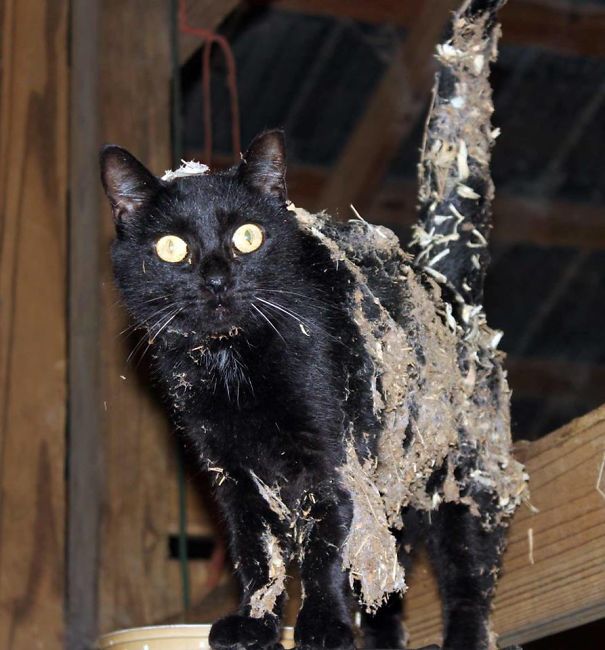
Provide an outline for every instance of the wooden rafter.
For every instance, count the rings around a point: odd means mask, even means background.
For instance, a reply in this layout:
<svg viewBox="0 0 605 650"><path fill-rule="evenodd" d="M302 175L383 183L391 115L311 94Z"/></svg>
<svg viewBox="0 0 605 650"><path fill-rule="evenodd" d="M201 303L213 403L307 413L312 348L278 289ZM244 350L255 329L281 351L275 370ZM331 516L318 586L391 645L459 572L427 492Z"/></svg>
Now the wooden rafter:
<svg viewBox="0 0 605 650"><path fill-rule="evenodd" d="M540 397L545 396L557 398L580 393L582 398L588 403L597 404L603 400L605 395L605 367L601 365L573 361L538 358L508 357L505 365L508 371L511 385L515 395Z"/></svg>
<svg viewBox="0 0 605 650"><path fill-rule="evenodd" d="M500 635L500 647L534 640L595 620L605 615L605 480L605 406L575 421L531 444L525 443L517 455L525 464L530 477L531 508L521 506L512 523L504 564L503 575L498 586L494 610L495 629ZM406 607L412 647L417 647L440 641L440 625L439 596L429 568L425 562L417 566L410 582Z"/></svg>
<svg viewBox="0 0 605 650"><path fill-rule="evenodd" d="M601 205L586 204L561 200L540 200L520 197L516 195L497 191L493 206L494 214L494 230L491 237L492 241L503 244L530 243L541 246L559 246L590 250L605 250L605 208ZM416 186L414 182L387 182L364 217L374 222L394 226L408 226L415 222Z"/></svg>
<svg viewBox="0 0 605 650"><path fill-rule="evenodd" d="M426 0L420 12L412 24L407 37L370 99L367 108L352 133L321 194L320 204L333 214L346 209L351 202L360 209L364 209L380 183L400 145L416 124L427 101L434 72L433 50L443 30L451 11L457 3L452 0Z"/></svg>
<svg viewBox="0 0 605 650"><path fill-rule="evenodd" d="M536 45L556 51L586 56L605 57L605 40L603 36L605 28L605 10L602 5L592 4L582 6L572 5L568 2L553 2L546 0L516 0L507 4L502 11L501 16L505 44ZM277 0L273 3L282 9L315 15L328 15L348 18L369 23L393 23L407 28L416 20L424 4L424 0L373 0L369 2L365 0Z"/></svg>

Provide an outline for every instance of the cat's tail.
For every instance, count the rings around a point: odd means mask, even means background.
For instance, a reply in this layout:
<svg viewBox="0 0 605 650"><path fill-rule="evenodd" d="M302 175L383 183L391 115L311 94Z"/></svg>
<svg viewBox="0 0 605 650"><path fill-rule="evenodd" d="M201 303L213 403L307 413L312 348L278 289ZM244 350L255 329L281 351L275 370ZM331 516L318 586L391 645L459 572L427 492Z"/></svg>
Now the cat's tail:
<svg viewBox="0 0 605 650"><path fill-rule="evenodd" d="M412 243L416 264L452 291L459 322L464 325L469 314L481 309L484 278L489 259L487 246L491 222L491 205L494 189L490 174L491 149L499 131L490 125L493 108L489 75L490 62L495 61L500 30L495 13L507 0L467 0L453 17L447 40L436 47L439 69L433 91L432 102L426 124L419 168L419 191L420 219L415 227Z"/></svg>

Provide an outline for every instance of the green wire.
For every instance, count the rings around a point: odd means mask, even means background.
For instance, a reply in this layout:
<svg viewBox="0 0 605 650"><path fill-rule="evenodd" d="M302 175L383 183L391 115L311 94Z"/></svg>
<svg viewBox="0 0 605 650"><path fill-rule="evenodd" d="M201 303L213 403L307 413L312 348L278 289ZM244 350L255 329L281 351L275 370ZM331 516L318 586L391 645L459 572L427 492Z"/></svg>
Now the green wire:
<svg viewBox="0 0 605 650"><path fill-rule="evenodd" d="M172 87L172 109L171 124L173 169L177 169L181 163L183 146L182 105L180 77L178 14L178 0L171 0L170 9ZM182 590L182 599L184 615L190 610L190 584L187 545L187 505L185 485L185 462L183 450L179 447L177 459L178 503L179 515L178 548Z"/></svg>
<svg viewBox="0 0 605 650"><path fill-rule="evenodd" d="M179 449L177 460L178 493L179 511L179 530L178 545L182 590L182 599L184 612L187 613L190 607L190 587L187 542L187 507L185 485L185 467L183 451Z"/></svg>

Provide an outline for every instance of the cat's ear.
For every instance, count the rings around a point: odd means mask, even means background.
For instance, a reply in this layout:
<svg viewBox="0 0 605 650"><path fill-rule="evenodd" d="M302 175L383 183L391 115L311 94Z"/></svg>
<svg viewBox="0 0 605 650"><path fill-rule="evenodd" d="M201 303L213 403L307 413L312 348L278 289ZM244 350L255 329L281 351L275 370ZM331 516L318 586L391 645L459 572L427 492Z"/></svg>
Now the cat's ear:
<svg viewBox="0 0 605 650"><path fill-rule="evenodd" d="M161 186L161 182L141 163L126 150L115 145L106 145L100 153L101 180L112 207L115 222L129 217L142 208L156 195Z"/></svg>
<svg viewBox="0 0 605 650"><path fill-rule="evenodd" d="M280 199L284 204L287 200L287 193L285 176L286 172L286 162L284 132L280 130L269 130L256 136L243 156L238 169L238 176L247 185L263 193L273 195Z"/></svg>

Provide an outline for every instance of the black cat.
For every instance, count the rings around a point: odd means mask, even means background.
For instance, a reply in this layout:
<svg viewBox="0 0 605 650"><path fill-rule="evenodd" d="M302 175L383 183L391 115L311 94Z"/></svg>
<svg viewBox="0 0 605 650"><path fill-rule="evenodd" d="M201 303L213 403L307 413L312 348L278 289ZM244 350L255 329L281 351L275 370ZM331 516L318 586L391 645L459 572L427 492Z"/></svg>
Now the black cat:
<svg viewBox="0 0 605 650"><path fill-rule="evenodd" d="M116 280L134 320L146 328L154 343L153 360L158 376L165 388L176 426L198 448L200 460L217 475L216 492L231 533L231 550L245 593L240 613L214 624L211 635L212 647L271 646L279 639L279 614L283 599L283 569L296 549L297 536L305 535L304 553L299 553L305 597L297 625L297 642L303 646L350 647L353 642L340 553L353 517L350 497L339 482L336 469L344 463L344 419L373 419L368 387L358 387L363 361L355 350L355 327L346 311L347 270L336 270L329 257L310 234L302 232L294 215L286 209L283 139L280 132L268 132L255 140L240 167L229 172L182 178L169 183L159 181L124 150L109 146L102 153L103 181L114 210L117 235L112 252ZM278 485L285 514L272 510L258 487ZM304 529L297 529L296 513L304 508L310 511ZM158 248L163 237L172 237L165 249L179 252L171 259Z"/></svg>
<svg viewBox="0 0 605 650"><path fill-rule="evenodd" d="M365 647L403 648L399 593L404 589L403 569L416 536L425 532L439 579L445 617L444 647L450 650L480 650L490 646L489 611L502 546L505 522L525 493L525 475L509 454L508 389L495 346L497 337L485 324L479 302L486 257L484 249L491 184L487 183L489 157L461 145L458 135L451 136L455 172L434 180L446 167L430 158L441 154L447 135L425 145L424 222L416 232L417 264L402 252L392 232L359 220L338 224L287 205L283 134L276 130L258 135L238 165L229 171L157 178L124 149L108 145L101 154L102 180L113 209L117 236L111 250L116 280L133 321L147 332L155 375L162 387L175 426L215 480L215 491L230 531L231 553L244 591L240 611L213 624L209 641L214 649L277 648L287 564L298 561L304 594L294 633L299 648L353 648L349 581L371 613L364 615ZM454 84L441 87L437 98L449 103ZM477 32L486 52L490 36Z"/></svg>

